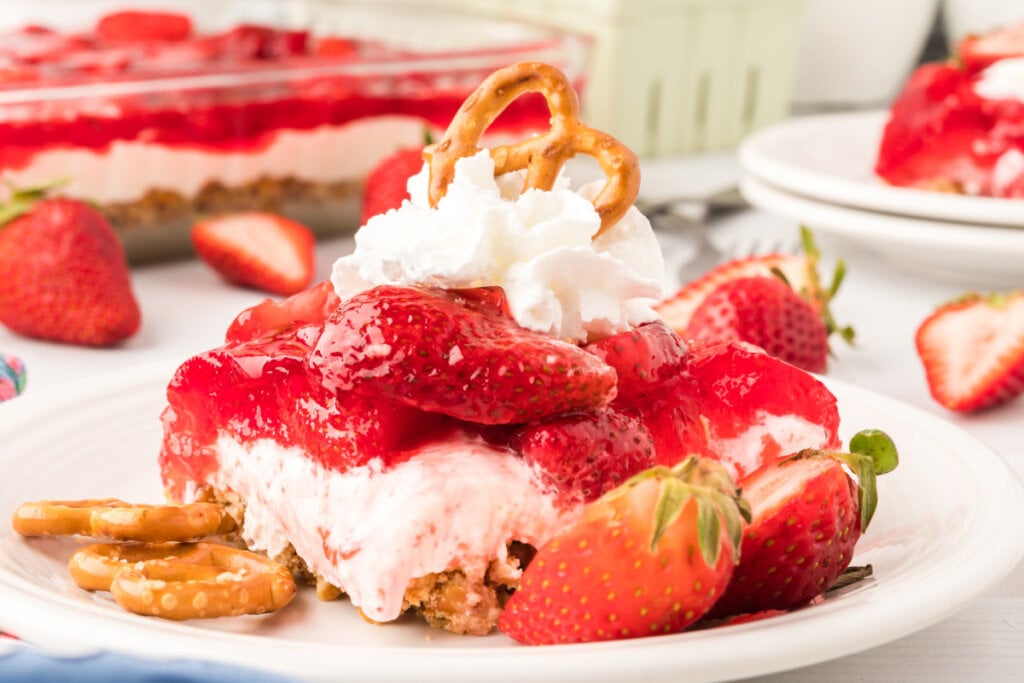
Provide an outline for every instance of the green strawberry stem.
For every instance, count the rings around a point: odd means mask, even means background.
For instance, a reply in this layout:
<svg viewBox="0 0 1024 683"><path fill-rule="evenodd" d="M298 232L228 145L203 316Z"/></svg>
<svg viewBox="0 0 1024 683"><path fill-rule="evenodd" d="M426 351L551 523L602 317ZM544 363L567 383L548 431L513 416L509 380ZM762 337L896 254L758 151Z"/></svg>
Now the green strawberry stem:
<svg viewBox="0 0 1024 683"><path fill-rule="evenodd" d="M867 429L859 432L852 437L850 443L850 453L836 455L853 470L858 482L858 500L862 533L867 528L877 507L877 490L876 475L891 472L898 464L898 454L893 440L883 430Z"/></svg>
<svg viewBox="0 0 1024 683"><path fill-rule="evenodd" d="M868 456L874 461L875 474L885 474L895 469L899 460L896 445L890 436L881 430L873 429L866 429L860 431L851 438L849 448L851 452Z"/></svg>
<svg viewBox="0 0 1024 683"><path fill-rule="evenodd" d="M802 296L818 306L828 335L836 334L849 345L854 345L855 332L851 325L844 326L837 323L831 310L829 304L836 295L846 275L846 265L843 259L837 259L831 282L827 288L821 288L818 267L820 255L811 231L805 226L800 226L800 236L801 246L808 263L808 285L806 290L798 292ZM773 274L790 284L788 280L778 268L772 268Z"/></svg>
<svg viewBox="0 0 1024 683"><path fill-rule="evenodd" d="M853 585L870 577L873 575L873 566L869 564L861 566L849 566L840 574L828 589L829 593L839 590L848 586Z"/></svg>
<svg viewBox="0 0 1024 683"><path fill-rule="evenodd" d="M0 228L32 210L33 206L39 201L48 197L55 191L66 185L70 182L71 178L61 178L44 184L22 188L9 184L10 198L6 203L0 205Z"/></svg>
<svg viewBox="0 0 1024 683"><path fill-rule="evenodd" d="M698 542L704 562L711 568L717 565L721 548L721 528L723 523L732 549L733 562L738 562L744 520L749 523L751 516L749 502L741 496L728 472L716 461L691 455L673 468L658 466L639 473L605 495L606 498L622 496L640 482L654 478L663 480L653 522L650 546L652 552L672 523L678 518L689 501L694 500L697 506Z"/></svg>

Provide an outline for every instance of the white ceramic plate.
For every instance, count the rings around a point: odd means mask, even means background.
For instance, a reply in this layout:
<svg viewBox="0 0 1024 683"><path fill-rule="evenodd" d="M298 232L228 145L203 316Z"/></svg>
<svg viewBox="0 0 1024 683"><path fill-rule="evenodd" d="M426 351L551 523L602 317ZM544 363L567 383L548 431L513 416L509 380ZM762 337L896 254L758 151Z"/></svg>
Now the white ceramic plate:
<svg viewBox="0 0 1024 683"><path fill-rule="evenodd" d="M753 206L806 225L817 233L834 235L850 240L891 260L897 268L910 268L935 276L944 282L957 282L965 285L998 288L1014 288L1024 285L1024 230L993 226L987 227L874 212L817 201L785 191L752 176L745 176L739 184L744 197Z"/></svg>
<svg viewBox="0 0 1024 683"><path fill-rule="evenodd" d="M208 622L172 623L123 613L106 594L90 594L74 587L64 565L78 542L60 539L23 539L6 527L0 530L0 627L44 646L61 650L111 648L142 656L206 658L258 666L317 680L523 681L556 679L568 682L709 680L757 675L823 661L891 641L944 618L1005 576L1021 557L1024 548L1004 541L1024 535L1024 490L1011 471L993 452L955 427L921 411L862 390L835 383L847 434L868 426L888 429L902 449L902 465L880 480L880 507L854 561L874 565L874 578L813 607L761 622L679 635L578 646L523 648L499 634L484 638L460 637L434 631L413 621L387 626L366 625L346 602L317 603L309 590L279 614ZM143 503L161 500L155 457L160 437L158 415L170 366L134 369L92 385L19 398L0 407L0 509L6 515L25 500L118 496Z"/></svg>
<svg viewBox="0 0 1024 683"><path fill-rule="evenodd" d="M944 221L955 221L979 225L1024 227L1024 200L975 197L889 186L876 177L873 172L878 146L887 116L887 112L857 112L797 118L768 128L751 136L740 146L739 157L743 170L761 181L793 194L820 201L872 211Z"/></svg>

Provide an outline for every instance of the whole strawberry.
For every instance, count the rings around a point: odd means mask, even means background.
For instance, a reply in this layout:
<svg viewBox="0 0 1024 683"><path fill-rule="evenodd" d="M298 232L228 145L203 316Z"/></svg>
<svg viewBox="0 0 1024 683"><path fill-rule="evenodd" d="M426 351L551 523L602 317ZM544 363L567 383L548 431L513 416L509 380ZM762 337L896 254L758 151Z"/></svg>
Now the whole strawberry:
<svg viewBox="0 0 1024 683"><path fill-rule="evenodd" d="M819 314L784 281L775 277L755 276L725 282L709 294L694 313L686 330L688 337L704 341L739 340L758 345L771 355L810 372L824 372L827 368L829 346L828 333Z"/></svg>
<svg viewBox="0 0 1024 683"><path fill-rule="evenodd" d="M604 407L615 397L615 370L579 347L518 326L515 321L495 311L488 296L481 299L454 291L386 285L361 292L341 303L329 316L309 363L324 376L325 387L391 399L425 411L440 413L478 424L524 423L571 411L586 411Z"/></svg>
<svg viewBox="0 0 1024 683"><path fill-rule="evenodd" d="M140 328L141 313L133 292L123 248L107 220L87 203L70 199L36 199L37 193L18 193L8 208L17 217L0 227L0 322L20 335L52 341L89 346L110 346L129 338Z"/></svg>
<svg viewBox="0 0 1024 683"><path fill-rule="evenodd" d="M850 344L854 336L853 328L837 325L828 305L837 292L845 275L845 265L839 260L831 284L826 288L821 285L818 274L819 253L810 232L801 228L803 253L799 255L769 254L731 261L716 267L700 278L684 286L681 290L657 306L663 320L685 338L709 342L735 340L756 344L775 356L810 372L824 372L827 368L829 352L828 338L834 331Z"/></svg>
<svg viewBox="0 0 1024 683"><path fill-rule="evenodd" d="M730 579L737 556L745 507L727 473L716 462L692 457L674 468L658 467L644 471L585 507L581 517L541 547L524 571L518 590L509 600L497 627L515 640L527 644L571 643L631 638L679 632L698 620L713 606Z"/></svg>
<svg viewBox="0 0 1024 683"><path fill-rule="evenodd" d="M407 187L408 180L422 170L424 163L422 147L401 148L378 163L367 177L364 187L360 225L364 225L374 216L400 207L403 201L409 198Z"/></svg>
<svg viewBox="0 0 1024 683"><path fill-rule="evenodd" d="M827 590L849 565L857 542L869 523L877 506L876 475L895 469L898 458L893 442L882 432L868 430L858 434L851 443L852 454L809 449L787 458L770 463L739 482L750 507L752 519L744 530L739 563L725 592L708 615L713 618L771 610L788 610L804 605Z"/></svg>
<svg viewBox="0 0 1024 683"><path fill-rule="evenodd" d="M969 294L939 307L920 324L915 337L917 352L923 364L931 394L940 404L952 410L970 412L1002 404L1024 393L1024 290L1005 294Z"/></svg>

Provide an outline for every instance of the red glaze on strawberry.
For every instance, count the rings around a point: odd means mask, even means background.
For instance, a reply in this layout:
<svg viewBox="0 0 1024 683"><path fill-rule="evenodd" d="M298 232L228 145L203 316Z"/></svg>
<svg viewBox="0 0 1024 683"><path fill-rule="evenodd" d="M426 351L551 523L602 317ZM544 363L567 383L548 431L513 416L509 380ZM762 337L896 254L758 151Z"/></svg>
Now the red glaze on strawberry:
<svg viewBox="0 0 1024 683"><path fill-rule="evenodd" d="M862 528L857 482L850 477L841 458L819 451L805 451L793 457L769 464L739 482L750 505L752 520L744 530L739 563L725 592L709 614L711 618L753 613L765 610L789 610L806 604L827 590L850 563ZM874 491L873 473L860 470L872 479L870 486Z"/></svg>
<svg viewBox="0 0 1024 683"><path fill-rule="evenodd" d="M326 280L319 284L292 296L280 302L268 299L241 312L228 328L225 339L230 343L238 343L276 335L282 332L306 325L317 325L322 327L327 318L340 302L330 281Z"/></svg>
<svg viewBox="0 0 1024 683"><path fill-rule="evenodd" d="M922 362L931 394L942 405L952 410L964 412L976 411L1005 403L1024 393L1024 290L1010 293L988 295L970 294L940 307L923 321L916 332L915 341L918 355Z"/></svg>
<svg viewBox="0 0 1024 683"><path fill-rule="evenodd" d="M108 14L100 18L95 28L96 35L102 41L114 43L133 43L172 42L184 40L191 36L193 27L189 17L180 13L151 11L126 10Z"/></svg>
<svg viewBox="0 0 1024 683"><path fill-rule="evenodd" d="M693 458L673 469L657 468L643 472L584 508L582 516L540 548L525 570L518 591L511 597L498 623L499 630L524 644L552 644L612 640L679 632L700 619L718 599L732 575L740 537L743 508L731 479L715 462Z"/></svg>
<svg viewBox="0 0 1024 683"><path fill-rule="evenodd" d="M821 382L805 372L768 354L756 347L739 342L692 345L688 370L698 388L698 407L708 429L708 448L739 478L778 458L806 448L837 449L841 443L838 436L839 418L836 399Z"/></svg>
<svg viewBox="0 0 1024 683"><path fill-rule="evenodd" d="M981 195L1008 197L1024 197L1024 179L1019 175L1000 178L995 173L996 164L1007 151L1024 152L1024 103L1010 99L992 100L980 97L974 89L981 74L969 71L954 63L922 65L910 78L893 105L879 149L875 170L880 177L894 185Z"/></svg>
<svg viewBox="0 0 1024 683"><path fill-rule="evenodd" d="M654 443L651 435L639 420L609 409L599 411L561 416L524 427L513 441L515 447L527 461L537 467L542 479L573 502L594 500L639 472L655 464Z"/></svg>
<svg viewBox="0 0 1024 683"><path fill-rule="evenodd" d="M616 371L579 347L518 327L516 323L445 290L391 286L379 286L356 295L341 304L329 318L309 363L322 372L328 388L395 400L426 411L440 413L478 424L527 422L574 411L587 411L606 406L615 396Z"/></svg>
<svg viewBox="0 0 1024 683"><path fill-rule="evenodd" d="M661 389L666 381L677 376L683 371L687 347L680 337L663 322L657 321L640 325L633 329L604 338L584 348L615 369L618 377L618 393L616 401L621 405L631 404L644 395Z"/></svg>

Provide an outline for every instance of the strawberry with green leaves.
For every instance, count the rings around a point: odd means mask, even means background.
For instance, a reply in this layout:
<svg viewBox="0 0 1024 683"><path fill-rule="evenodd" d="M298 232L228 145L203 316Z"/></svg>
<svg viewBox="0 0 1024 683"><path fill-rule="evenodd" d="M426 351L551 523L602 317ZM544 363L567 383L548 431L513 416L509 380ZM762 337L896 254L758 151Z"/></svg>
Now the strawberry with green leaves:
<svg viewBox="0 0 1024 683"><path fill-rule="evenodd" d="M709 619L772 610L789 610L806 604L829 589L849 565L857 542L867 528L877 506L876 476L896 468L898 458L894 444L885 433L867 429L851 439L850 454L809 449L767 464L739 482L753 517L744 530L739 563L724 593L709 614Z"/></svg>
<svg viewBox="0 0 1024 683"><path fill-rule="evenodd" d="M1024 393L1024 290L1003 294L968 294L939 307L922 322L915 335L916 350L924 367L929 388L934 399L950 410L969 412L992 407L1009 401Z"/></svg>
<svg viewBox="0 0 1024 683"><path fill-rule="evenodd" d="M818 251L808 230L802 231L804 247L803 256L759 256L723 264L695 282L688 285L661 306L660 314L685 338L709 342L731 340L739 340L760 346L772 355L810 372L824 372L827 368L829 352L828 337L835 331L847 342L853 341L853 329L835 324L828 305L837 292L845 273L845 266L840 261L830 287L823 289L819 282L817 273Z"/></svg>
<svg viewBox="0 0 1024 683"><path fill-rule="evenodd" d="M131 277L122 245L105 217L87 203L65 198L45 199L46 189L16 192L0 218L0 322L14 332L29 337L84 346L111 346L127 340L137 332L141 323L141 312L132 288Z"/></svg>
<svg viewBox="0 0 1024 683"><path fill-rule="evenodd" d="M565 413L603 408L615 397L616 371L579 347L521 327L495 309L489 297L476 297L458 291L385 285L361 292L341 303L328 318L309 363L323 374L325 385L332 389L391 399L424 411L440 413L478 424L524 423Z"/></svg>
<svg viewBox="0 0 1024 683"><path fill-rule="evenodd" d="M499 630L524 644L574 643L639 637L679 632L696 622L712 607L730 580L737 557L746 508L728 474L714 461L693 457L671 469L661 466L644 471L585 507L581 517L540 547L524 572L517 592L511 597L498 623Z"/></svg>

